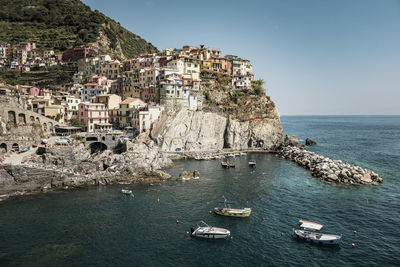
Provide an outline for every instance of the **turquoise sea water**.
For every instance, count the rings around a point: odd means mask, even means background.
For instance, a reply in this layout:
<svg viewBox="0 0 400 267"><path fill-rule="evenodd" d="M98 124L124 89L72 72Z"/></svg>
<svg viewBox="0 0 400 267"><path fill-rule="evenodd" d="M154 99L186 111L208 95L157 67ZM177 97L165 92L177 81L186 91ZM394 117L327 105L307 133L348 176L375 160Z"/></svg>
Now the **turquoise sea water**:
<svg viewBox="0 0 400 267"><path fill-rule="evenodd" d="M28 266L107 266L111 265L132 266L275 266L283 265L302 266L399 266L400 259L400 117L346 116L342 117L324 116L292 117L281 117L284 130L290 135L295 134L301 139L309 137L317 141L318 145L309 149L324 155L373 169L384 178L384 184L376 186L352 186L327 184L314 177L306 170L293 163L268 154L252 154L236 159L236 169L221 169L219 161L178 161L170 171L175 176L183 170L200 170L201 180L180 182L170 181L154 186L129 186L135 193L134 199L121 194L119 185L58 192L24 197L11 201L0 203L0 265L9 266L19 265ZM300 218L315 220L324 224L323 232L343 234L341 247L323 247L297 241L290 237L291 230ZM253 209L252 217L243 219L222 217L209 213L222 195L247 205ZM186 233L200 219L212 225L231 229L233 240L200 240L189 237ZM249 159L257 160L257 167L253 170L246 165Z"/></svg>

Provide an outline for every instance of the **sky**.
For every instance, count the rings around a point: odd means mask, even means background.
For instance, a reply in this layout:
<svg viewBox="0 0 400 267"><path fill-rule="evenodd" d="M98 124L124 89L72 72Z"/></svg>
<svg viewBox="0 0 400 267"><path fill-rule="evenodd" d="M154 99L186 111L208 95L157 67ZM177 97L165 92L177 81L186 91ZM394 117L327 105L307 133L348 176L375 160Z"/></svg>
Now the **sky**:
<svg viewBox="0 0 400 267"><path fill-rule="evenodd" d="M233 54L251 60L256 79L264 79L266 92L276 104L281 115L400 115L400 0L238 0L205 0L201 1L159 0L83 0L84 3L119 22L122 26L150 42L160 50L164 48L180 48L184 45L198 46L203 43L206 47L221 49L223 54Z"/></svg>

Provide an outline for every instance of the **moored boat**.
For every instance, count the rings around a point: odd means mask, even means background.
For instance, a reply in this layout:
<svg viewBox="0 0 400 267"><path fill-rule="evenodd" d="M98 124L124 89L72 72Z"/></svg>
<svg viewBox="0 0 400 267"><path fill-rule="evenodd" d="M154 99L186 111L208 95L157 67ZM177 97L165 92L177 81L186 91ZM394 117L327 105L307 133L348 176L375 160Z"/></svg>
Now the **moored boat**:
<svg viewBox="0 0 400 267"><path fill-rule="evenodd" d="M219 201L219 203L224 203L224 207L215 207L214 209L214 213L218 214L218 215L234 217L249 217L251 213L251 208L232 208L230 205L238 203L235 201L229 201L224 197L223 196L224 200L223 201Z"/></svg>
<svg viewBox="0 0 400 267"><path fill-rule="evenodd" d="M212 239L219 239L226 238L230 236L230 231L226 229L217 227L210 226L203 221L200 221L197 225L197 229L191 228L191 235L195 237L207 238Z"/></svg>
<svg viewBox="0 0 400 267"><path fill-rule="evenodd" d="M250 167L255 167L256 165L256 161L249 161L248 163Z"/></svg>
<svg viewBox="0 0 400 267"><path fill-rule="evenodd" d="M121 193L125 194L130 195L132 194L132 190L122 189L121 188Z"/></svg>
<svg viewBox="0 0 400 267"><path fill-rule="evenodd" d="M234 164L227 162L222 162L221 165L222 167L227 168L235 168L235 164Z"/></svg>
<svg viewBox="0 0 400 267"><path fill-rule="evenodd" d="M342 235L325 234L323 233L315 232L320 230L323 226L322 224L313 221L305 220L299 220L300 225L303 229L301 230L297 229L293 229L293 236L296 238L312 243L327 245L337 245L341 242Z"/></svg>

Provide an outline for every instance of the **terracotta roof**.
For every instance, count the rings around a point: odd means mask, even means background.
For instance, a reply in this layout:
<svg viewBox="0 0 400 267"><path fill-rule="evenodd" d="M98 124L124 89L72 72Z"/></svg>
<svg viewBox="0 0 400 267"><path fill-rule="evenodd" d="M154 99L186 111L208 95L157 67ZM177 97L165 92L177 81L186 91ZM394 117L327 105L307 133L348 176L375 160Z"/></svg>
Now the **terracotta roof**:
<svg viewBox="0 0 400 267"><path fill-rule="evenodd" d="M128 98L126 99L119 104L128 104L140 99L137 98Z"/></svg>

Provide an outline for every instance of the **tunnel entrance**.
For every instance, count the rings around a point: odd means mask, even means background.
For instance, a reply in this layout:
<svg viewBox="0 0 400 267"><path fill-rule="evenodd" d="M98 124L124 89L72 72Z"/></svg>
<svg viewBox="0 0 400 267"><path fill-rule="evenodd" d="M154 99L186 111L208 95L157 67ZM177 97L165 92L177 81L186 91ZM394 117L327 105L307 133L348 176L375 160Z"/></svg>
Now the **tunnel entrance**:
<svg viewBox="0 0 400 267"><path fill-rule="evenodd" d="M6 153L7 151L7 144L3 143L0 145L0 153Z"/></svg>
<svg viewBox="0 0 400 267"><path fill-rule="evenodd" d="M99 142L93 142L95 143L91 143L89 146L91 150L92 155L94 153L101 152L107 149L107 145L103 144L105 143Z"/></svg>

